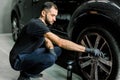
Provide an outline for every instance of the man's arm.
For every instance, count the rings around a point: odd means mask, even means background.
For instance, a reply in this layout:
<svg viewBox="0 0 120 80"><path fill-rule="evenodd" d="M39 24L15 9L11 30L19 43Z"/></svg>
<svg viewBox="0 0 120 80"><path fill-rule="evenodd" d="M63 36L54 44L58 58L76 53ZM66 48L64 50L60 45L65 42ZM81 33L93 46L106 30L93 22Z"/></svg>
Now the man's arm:
<svg viewBox="0 0 120 80"><path fill-rule="evenodd" d="M79 45L71 41L64 39L61 38L56 35L55 34L51 32L47 32L44 36L54 43L58 45L58 46L68 50L76 51L81 52L85 52L85 47L81 45Z"/></svg>
<svg viewBox="0 0 120 80"><path fill-rule="evenodd" d="M102 51L98 50L100 49L88 48L83 47L85 46L79 45L71 41L64 39L61 38L51 32L47 32L44 36L50 40L51 41L58 45L58 46L68 50L76 51L81 52L86 52L91 54L95 56L104 56Z"/></svg>
<svg viewBox="0 0 120 80"><path fill-rule="evenodd" d="M52 53L55 57L56 55L56 54L54 50L54 45L53 44L49 39L45 37L45 44L48 49L49 49L50 53Z"/></svg>
<svg viewBox="0 0 120 80"><path fill-rule="evenodd" d="M53 49L54 47L53 43L46 37L45 38L45 44L48 49Z"/></svg>

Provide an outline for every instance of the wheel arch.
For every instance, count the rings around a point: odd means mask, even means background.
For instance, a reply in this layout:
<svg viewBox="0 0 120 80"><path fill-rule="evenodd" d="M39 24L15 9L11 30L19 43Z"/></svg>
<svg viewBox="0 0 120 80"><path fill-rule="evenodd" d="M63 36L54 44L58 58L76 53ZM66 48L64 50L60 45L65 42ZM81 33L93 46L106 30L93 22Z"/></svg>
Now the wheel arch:
<svg viewBox="0 0 120 80"><path fill-rule="evenodd" d="M17 38L15 36L17 35L18 37L18 33L15 32L19 32L17 31L20 30L21 26L20 25L20 20L21 16L20 11L18 5L17 5L12 9L11 14L11 28L13 40L16 41ZM13 22L16 18L17 23L17 27L15 27L17 28L13 27ZM19 28L19 29L18 30L18 28Z"/></svg>
<svg viewBox="0 0 120 80"><path fill-rule="evenodd" d="M11 14L11 20L13 16L15 16L20 19L21 17L21 15L18 5L14 5L16 6L12 9Z"/></svg>
<svg viewBox="0 0 120 80"><path fill-rule="evenodd" d="M115 27L113 28L116 28L119 32L120 28L120 20L119 22L120 18L120 15L117 14L120 12L120 7L118 6L116 6L118 5L114 3L109 1L110 2L102 2L98 1L98 2L93 1L90 1L86 2L79 6L75 11L72 16L67 29L68 34L71 39L73 36L73 32L75 37L75 33L77 36L77 32L79 32L82 28L81 26L84 24L88 24L85 22L99 23L109 25L107 24L111 25L114 25ZM79 20L80 24L79 22L79 27L76 26L76 24ZM79 31L76 31L77 30Z"/></svg>

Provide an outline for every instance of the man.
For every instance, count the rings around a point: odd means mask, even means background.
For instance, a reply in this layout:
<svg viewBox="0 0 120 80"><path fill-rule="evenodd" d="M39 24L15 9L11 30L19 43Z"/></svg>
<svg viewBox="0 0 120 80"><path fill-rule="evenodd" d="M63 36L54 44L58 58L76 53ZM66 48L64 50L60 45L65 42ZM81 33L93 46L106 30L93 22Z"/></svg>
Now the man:
<svg viewBox="0 0 120 80"><path fill-rule="evenodd" d="M30 77L34 77L40 74L42 71L51 66L54 64L57 58L61 53L61 51L60 47L65 49L80 52L88 52L96 56L99 56L103 53L97 49L84 48L86 47L79 45L71 41L64 39L61 38L56 35L49 30L48 25L52 25L56 19L56 17L58 13L58 9L56 5L54 3L50 2L45 2L43 5L40 15L41 16L37 19L33 19L28 22L22 30L15 44L10 52L10 62L13 69L20 71L20 75L18 78L18 80L30 80Z"/></svg>

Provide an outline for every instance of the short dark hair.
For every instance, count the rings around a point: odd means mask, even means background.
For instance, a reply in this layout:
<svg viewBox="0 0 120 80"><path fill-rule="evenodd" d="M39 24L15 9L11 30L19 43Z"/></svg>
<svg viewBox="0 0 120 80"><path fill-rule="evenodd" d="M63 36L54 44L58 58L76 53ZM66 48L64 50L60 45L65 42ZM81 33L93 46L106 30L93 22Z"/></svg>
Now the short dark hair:
<svg viewBox="0 0 120 80"><path fill-rule="evenodd" d="M41 11L45 9L51 9L51 7L53 7L57 10L58 10L57 5L52 2L45 2L42 6Z"/></svg>

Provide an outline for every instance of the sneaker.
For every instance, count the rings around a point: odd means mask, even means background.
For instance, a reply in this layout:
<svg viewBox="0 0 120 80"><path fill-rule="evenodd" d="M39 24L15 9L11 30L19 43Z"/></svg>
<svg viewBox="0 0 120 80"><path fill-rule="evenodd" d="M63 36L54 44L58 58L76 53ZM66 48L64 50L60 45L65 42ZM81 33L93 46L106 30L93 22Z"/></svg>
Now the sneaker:
<svg viewBox="0 0 120 80"><path fill-rule="evenodd" d="M17 80L30 80L30 77L25 74L24 72L20 72L20 75Z"/></svg>

